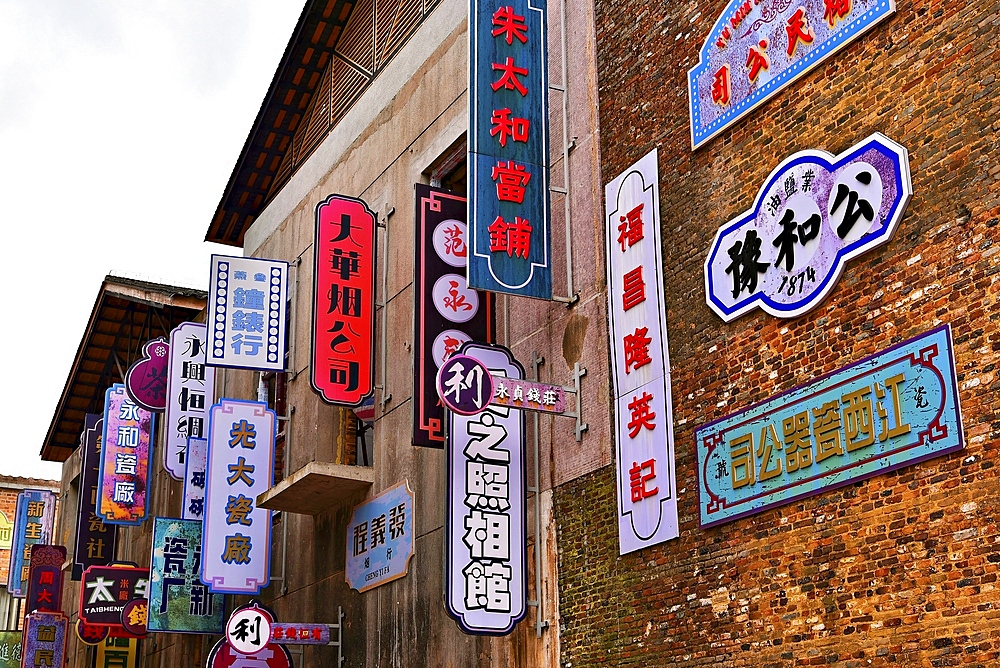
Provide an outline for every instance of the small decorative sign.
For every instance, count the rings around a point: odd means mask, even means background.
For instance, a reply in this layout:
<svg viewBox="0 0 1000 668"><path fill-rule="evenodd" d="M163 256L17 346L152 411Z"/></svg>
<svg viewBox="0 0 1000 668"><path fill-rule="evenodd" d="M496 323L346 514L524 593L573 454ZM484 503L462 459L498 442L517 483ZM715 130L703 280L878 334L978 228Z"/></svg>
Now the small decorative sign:
<svg viewBox="0 0 1000 668"><path fill-rule="evenodd" d="M605 186L607 275L609 311L609 330L615 410L615 452L618 492L618 526L620 555L632 552L679 536L667 328L661 249L657 150L653 150Z"/></svg>
<svg viewBox="0 0 1000 668"><path fill-rule="evenodd" d="M327 403L357 406L374 391L376 217L363 200L332 194L316 208L316 222L314 243L313 310L311 380L313 387Z"/></svg>
<svg viewBox="0 0 1000 668"><path fill-rule="evenodd" d="M144 637L147 633L147 628L149 608L149 602L145 599L134 599L125 604L121 615L122 626L128 634L137 637Z"/></svg>
<svg viewBox="0 0 1000 668"><path fill-rule="evenodd" d="M271 626L271 642L285 645L294 644L327 645L331 640L331 633L329 625L319 624L293 623L276 623Z"/></svg>
<svg viewBox="0 0 1000 668"><path fill-rule="evenodd" d="M773 171L758 194L753 207L719 229L705 265L707 303L723 320L730 321L756 307L778 317L798 317L818 305L834 286L847 261L890 241L912 195L907 150L879 133L875 134L836 157L819 150L802 151L787 158Z"/></svg>
<svg viewBox="0 0 1000 668"><path fill-rule="evenodd" d="M0 631L0 668L21 668L22 642L22 631L11 630L9 631Z"/></svg>
<svg viewBox="0 0 1000 668"><path fill-rule="evenodd" d="M823 2L795 3L790 0L731 0L714 25L700 52L699 61L688 73L692 147L696 149L871 28L895 13L895 0L827 0Z"/></svg>
<svg viewBox="0 0 1000 668"><path fill-rule="evenodd" d="M122 628L122 612L129 601L136 599L147 599L149 576L149 569L139 568L132 564L122 564L117 563L107 566L93 566L84 571L80 601L80 609L79 618L87 624Z"/></svg>
<svg viewBox="0 0 1000 668"><path fill-rule="evenodd" d="M212 593L199 579L203 534L201 521L156 517L154 522L151 565L150 570L148 630L156 632L199 633L222 633L225 621L225 596Z"/></svg>
<svg viewBox="0 0 1000 668"><path fill-rule="evenodd" d="M101 485L98 513L106 524L138 525L147 519L148 481L152 461L152 439L154 415L131 401L123 384L115 384L106 391L100 474Z"/></svg>
<svg viewBox="0 0 1000 668"><path fill-rule="evenodd" d="M167 379L167 399L165 420L163 457L164 467L173 478L180 480L184 474L187 455L188 439L204 439L207 435L207 409L214 404L215 368L207 366L206 359L207 329L204 324L185 322L174 329L170 336L169 369Z"/></svg>
<svg viewBox="0 0 1000 668"><path fill-rule="evenodd" d="M204 517L204 499L205 495L208 452L208 440L191 438L188 442L185 465L184 492L182 511L183 519L201 521Z"/></svg>
<svg viewBox="0 0 1000 668"><path fill-rule="evenodd" d="M530 381L502 378L493 378L494 390L490 405L509 406L516 409L555 414L565 413L565 391L563 387L544 384Z"/></svg>
<svg viewBox="0 0 1000 668"><path fill-rule="evenodd" d="M552 266L550 228L548 107L547 2L534 0L472 0L470 11L470 131L468 165L469 231L471 250L468 260L468 285L473 288L550 300L552 293Z"/></svg>
<svg viewBox="0 0 1000 668"><path fill-rule="evenodd" d="M68 619L62 612L54 611L38 611L27 616L24 621L22 658L21 667L26 668L32 668L40 666L49 666L60 668L65 665L66 655L66 645L68 626Z"/></svg>
<svg viewBox="0 0 1000 668"><path fill-rule="evenodd" d="M29 612L42 611L57 611L61 609L63 576L62 567L66 560L66 547L54 545L35 544L30 547L31 554L26 603L25 609Z"/></svg>
<svg viewBox="0 0 1000 668"><path fill-rule="evenodd" d="M144 344L141 357L127 370L125 378L125 388L130 399L139 406L150 412L161 412L166 408L167 390L167 375L169 356L169 344L161 337Z"/></svg>
<svg viewBox="0 0 1000 668"><path fill-rule="evenodd" d="M488 369L476 359L467 355L455 354L443 363L438 371L436 383L439 397L446 408L461 415L474 415L486 409L493 396L493 379Z"/></svg>
<svg viewBox="0 0 1000 668"><path fill-rule="evenodd" d="M11 555L7 586L10 595L16 598L25 598L27 591L29 578L32 546L38 544L51 544L55 513L56 497L52 492L45 490L24 490L18 494L15 515L15 535Z"/></svg>
<svg viewBox="0 0 1000 668"><path fill-rule="evenodd" d="M248 604L234 610L226 624L225 637L219 640L209 656L206 664L208 668L291 668L292 664L290 655L284 647L271 639L273 626L276 622L276 617L273 612L254 600Z"/></svg>
<svg viewBox="0 0 1000 668"><path fill-rule="evenodd" d="M469 289L463 271L468 259L467 214L467 199L460 194L415 183L416 205L415 272L414 276L415 314L414 323L415 331L413 445L440 448L444 446L444 410L437 393L435 381L439 367L468 340L493 342L493 315L494 297L492 293Z"/></svg>
<svg viewBox="0 0 1000 668"><path fill-rule="evenodd" d="M413 508L413 494L405 480L374 498L355 507L347 531L347 553L346 582L354 589L363 592L407 575L410 558L414 555Z"/></svg>
<svg viewBox="0 0 1000 668"><path fill-rule="evenodd" d="M491 406L475 416L463 416L450 411L448 435L448 485L446 539L446 608L465 632L475 634L506 635L526 613L526 539L524 413L509 407ZM495 375L516 379L523 378L523 370L506 348L467 342L459 352L479 360Z"/></svg>
<svg viewBox="0 0 1000 668"><path fill-rule="evenodd" d="M220 403L213 406L211 412L201 575L201 581L207 584L213 593L256 594L270 581L271 511L257 506L256 498L272 486L276 415L264 403L222 399Z"/></svg>
<svg viewBox="0 0 1000 668"><path fill-rule="evenodd" d="M265 371L285 371L287 279L288 262L255 258L212 255L210 275L207 364L211 366L249 369Z"/></svg>
<svg viewBox="0 0 1000 668"><path fill-rule="evenodd" d="M84 644L94 646L100 643L109 637L110 628L107 626L103 626L88 624L77 618L74 628L78 639Z"/></svg>
<svg viewBox="0 0 1000 668"><path fill-rule="evenodd" d="M964 448L964 444L950 327L944 325L851 365L697 429L700 522L703 527L713 526Z"/></svg>
<svg viewBox="0 0 1000 668"><path fill-rule="evenodd" d="M223 638L216 643L211 652L206 663L207 668L292 668L293 664L291 656L285 646L274 643L268 643L264 649L253 655L244 654L237 651Z"/></svg>
<svg viewBox="0 0 1000 668"><path fill-rule="evenodd" d="M87 413L85 417L84 430L82 437L81 481L78 506L76 540L72 576L73 581L79 581L85 569L95 565L108 565L114 558L117 540L117 526L104 523L103 519L96 513L100 491L103 427L104 421L101 415Z"/></svg>

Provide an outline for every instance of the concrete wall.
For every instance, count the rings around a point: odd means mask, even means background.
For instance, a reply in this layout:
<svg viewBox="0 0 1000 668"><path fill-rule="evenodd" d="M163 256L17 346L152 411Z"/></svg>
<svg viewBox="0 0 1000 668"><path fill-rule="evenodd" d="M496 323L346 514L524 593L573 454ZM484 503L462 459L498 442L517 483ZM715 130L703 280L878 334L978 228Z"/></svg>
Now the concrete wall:
<svg viewBox="0 0 1000 668"><path fill-rule="evenodd" d="M695 152L690 151L686 74L725 3L718 0L653 5L639 0L598 0L597 16L602 168L607 181L654 147L659 147L663 251L673 388L681 537L666 544L619 558L615 525L615 483L611 466L558 487L554 504L559 532L563 665L862 666L996 665L1000 651L998 607L997 438L998 283L997 222L1000 217L995 48L998 2L899 0L896 14ZM943 323L952 323L966 441L966 450L707 530L698 527L694 430L699 426ZM878 130L909 149L914 197L890 244L849 263L827 300L808 315L786 321L756 311L726 325L705 306L702 267L718 227L750 206L766 176L788 154L811 147L838 153Z"/></svg>

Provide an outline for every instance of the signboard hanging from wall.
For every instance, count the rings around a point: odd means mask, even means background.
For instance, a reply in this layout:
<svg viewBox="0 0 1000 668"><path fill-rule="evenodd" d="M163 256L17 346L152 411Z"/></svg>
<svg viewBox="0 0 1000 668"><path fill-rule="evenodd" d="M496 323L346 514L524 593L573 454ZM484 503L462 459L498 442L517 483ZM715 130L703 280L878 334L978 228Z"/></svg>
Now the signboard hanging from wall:
<svg viewBox="0 0 1000 668"><path fill-rule="evenodd" d="M115 384L105 392L105 404L100 473L100 492L97 513L107 524L138 525L147 519L148 485L152 461L154 414L140 407L129 398L123 384Z"/></svg>
<svg viewBox="0 0 1000 668"><path fill-rule="evenodd" d="M310 379L313 387L327 403L358 407L374 391L375 299L376 217L363 200L339 195L332 195L316 207L314 247L312 354Z"/></svg>
<svg viewBox="0 0 1000 668"><path fill-rule="evenodd" d="M17 599L26 597L30 568L31 548L34 544L51 544L56 507L56 495L46 490L24 490L18 494L16 510L15 533L11 556L7 587L10 594Z"/></svg>
<svg viewBox="0 0 1000 668"><path fill-rule="evenodd" d="M473 290L468 287L463 270L466 265L469 251L466 221L468 200L456 193L416 183L416 224L414 272L415 326L414 381L414 423L413 446L444 448L444 409L437 395L435 380L439 367L468 340L490 342L494 340L494 297L493 293Z"/></svg>
<svg viewBox="0 0 1000 668"><path fill-rule="evenodd" d="M166 406L167 390L167 371L169 359L169 344L161 337L145 343L139 360L132 364L126 373L124 383L129 398L145 410L153 412L162 412Z"/></svg>
<svg viewBox="0 0 1000 668"><path fill-rule="evenodd" d="M776 94L785 87L883 20L895 13L895 2L891 0L845 0L798 4L785 0L768 0L762 1L730 0L714 25L699 55L699 63L688 72L692 148L696 149Z"/></svg>
<svg viewBox="0 0 1000 668"><path fill-rule="evenodd" d="M206 363L211 366L249 369L264 371L285 371L287 291L288 262L255 258L212 255L209 288L208 343Z"/></svg>
<svg viewBox="0 0 1000 668"><path fill-rule="evenodd" d="M410 560L414 553L413 515L413 494L405 480L375 497L355 507L347 531L347 556L345 578L352 589L363 592L406 575Z"/></svg>
<svg viewBox="0 0 1000 668"><path fill-rule="evenodd" d="M93 566L84 571L81 586L79 617L85 624L111 627L111 635L128 637L122 622L122 615L128 603L134 600L146 600L148 595L149 569L141 568L129 563L114 563L107 566Z"/></svg>
<svg viewBox="0 0 1000 668"><path fill-rule="evenodd" d="M182 519L202 521L204 517L204 506L208 450L208 440L191 438L188 442L188 449L186 458L182 506Z"/></svg>
<svg viewBox="0 0 1000 668"><path fill-rule="evenodd" d="M83 571L92 565L108 565L114 558L117 540L117 525L106 524L97 513L97 503L100 492L100 470L102 457L103 419L101 415L87 413L85 417L82 439L81 482L77 518L77 525L72 580L79 581Z"/></svg>
<svg viewBox="0 0 1000 668"><path fill-rule="evenodd" d="M25 610L32 612L41 610L48 611L57 611L61 609L63 576L62 566L65 562L67 552L65 547L57 545L35 544L30 547L31 555Z"/></svg>
<svg viewBox="0 0 1000 668"><path fill-rule="evenodd" d="M537 298L552 299L549 173L547 25L547 2L472 0L470 12L470 130L468 163L469 185L469 239L468 284L473 288Z"/></svg>
<svg viewBox="0 0 1000 668"><path fill-rule="evenodd" d="M714 526L964 448L964 443L950 325L944 325L820 378L696 429L698 463L700 526Z"/></svg>
<svg viewBox="0 0 1000 668"><path fill-rule="evenodd" d="M167 381L167 398L165 420L163 458L164 467L173 478L181 480L184 476L189 438L202 439L207 436L207 411L214 403L215 368L206 365L207 327L203 324L184 322L170 333L170 351Z"/></svg>
<svg viewBox="0 0 1000 668"><path fill-rule="evenodd" d="M719 229L705 264L706 299L709 306L728 322L757 307L777 317L795 318L817 306L833 288L848 261L890 241L912 195L907 149L877 133L837 156L815 150L803 151L788 157L773 171L756 197L754 206Z"/></svg>
<svg viewBox="0 0 1000 668"><path fill-rule="evenodd" d="M213 593L223 593L256 595L270 581L271 511L257 506L255 499L273 485L273 468L276 416L264 403L222 399L211 411L201 575L201 581L207 584Z"/></svg>
<svg viewBox="0 0 1000 668"><path fill-rule="evenodd" d="M663 281L658 190L658 160L655 148L605 187L606 229L608 268L609 330L615 405L615 447L617 471L619 542L623 555L679 536L672 414L669 374L670 369Z"/></svg>
<svg viewBox="0 0 1000 668"><path fill-rule="evenodd" d="M138 639L134 638L114 637L109 637L97 643L96 661L95 668L138 668Z"/></svg>
<svg viewBox="0 0 1000 668"><path fill-rule="evenodd" d="M21 668L22 642L22 631L11 630L9 631L0 631L0 668Z"/></svg>
<svg viewBox="0 0 1000 668"><path fill-rule="evenodd" d="M21 666L25 668L41 666L61 667L65 665L66 655L66 645L68 626L68 619L62 612L54 611L39 611L28 615L24 621L22 648L22 661Z"/></svg>
<svg viewBox="0 0 1000 668"><path fill-rule="evenodd" d="M149 590L149 608L147 624L148 631L186 633L222 633L225 622L225 595L214 594L199 579L203 537L202 522L170 518L156 517L154 521Z"/></svg>
<svg viewBox="0 0 1000 668"><path fill-rule="evenodd" d="M524 412L509 407L492 406L471 417L449 412L447 456L448 482L446 536L446 608L466 633L506 636L526 613L527 579L525 444ZM523 369L506 348L468 342L459 352L479 360L495 375L518 379L523 378Z"/></svg>

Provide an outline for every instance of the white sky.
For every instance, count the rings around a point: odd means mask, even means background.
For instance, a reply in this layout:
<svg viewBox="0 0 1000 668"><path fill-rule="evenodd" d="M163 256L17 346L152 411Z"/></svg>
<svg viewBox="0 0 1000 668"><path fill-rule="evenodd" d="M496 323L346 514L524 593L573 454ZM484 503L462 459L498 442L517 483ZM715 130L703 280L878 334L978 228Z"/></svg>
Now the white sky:
<svg viewBox="0 0 1000 668"><path fill-rule="evenodd" d="M0 413L4 427L0 450L0 474L59 479L60 465L42 462L38 455L104 276L109 273L207 290L208 258L212 252L241 254L240 249L203 243L204 235L304 4L303 0L0 0L0 214L6 285L0 343L4 373L0 385Z"/></svg>

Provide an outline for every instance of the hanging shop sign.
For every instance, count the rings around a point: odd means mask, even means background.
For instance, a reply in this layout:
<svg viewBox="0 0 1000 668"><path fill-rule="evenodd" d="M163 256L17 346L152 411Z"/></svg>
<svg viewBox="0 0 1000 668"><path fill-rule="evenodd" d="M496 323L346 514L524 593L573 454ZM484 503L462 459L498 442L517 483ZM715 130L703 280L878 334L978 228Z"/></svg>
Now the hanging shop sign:
<svg viewBox="0 0 1000 668"><path fill-rule="evenodd" d="M291 655L284 646L269 642L263 650L253 655L242 654L231 647L224 638L219 640L213 648L206 663L207 668L292 668L293 665Z"/></svg>
<svg viewBox="0 0 1000 668"><path fill-rule="evenodd" d="M4 550L8 551L12 548L14 524L12 520L8 518L6 514L0 511L0 551ZM5 574L0 570L0 580L5 580ZM0 569L3 568L2 559L0 559Z"/></svg>
<svg viewBox="0 0 1000 668"><path fill-rule="evenodd" d="M203 324L186 322L173 329L170 336L166 413L165 418L163 458L164 467L173 478L181 480L184 476L189 438L202 439L207 435L207 409L214 404L215 368L206 366L207 327Z"/></svg>
<svg viewBox="0 0 1000 668"><path fill-rule="evenodd" d="M65 547L55 545L35 544L30 547L31 555L25 610L29 612L42 611L57 611L61 609L63 576L62 567L66 560L67 551Z"/></svg>
<svg viewBox="0 0 1000 668"><path fill-rule="evenodd" d="M161 412L165 409L167 400L167 376L170 348L166 340L161 337L144 344L140 358L126 372L124 385L129 398L135 403L149 412Z"/></svg>
<svg viewBox="0 0 1000 668"><path fill-rule="evenodd" d="M700 52L699 63L688 72L692 147L696 149L830 56L894 13L894 0L828 0L824 2L798 4L785 0L731 0L717 20Z"/></svg>
<svg viewBox="0 0 1000 668"><path fill-rule="evenodd" d="M617 469L619 545L621 555L675 538L679 535L668 342L663 284L658 187L658 155L655 148L605 187L606 230L608 266L609 330L613 374L615 410L615 448Z"/></svg>
<svg viewBox="0 0 1000 668"><path fill-rule="evenodd" d="M149 569L137 567L133 564L123 563L114 563L108 566L93 566L84 571L81 590L79 618L86 624L111 627L112 635L125 635L122 622L122 616L126 606L130 601L138 599L147 600L149 577Z"/></svg>
<svg viewBox="0 0 1000 668"><path fill-rule="evenodd" d="M138 525L147 519L148 483L152 460L154 414L133 402L127 395L124 385L116 384L106 390L100 473L100 494L97 513L108 524Z"/></svg>
<svg viewBox="0 0 1000 668"><path fill-rule="evenodd" d="M552 297L549 180L547 33L547 3L524 0L472 0L470 12L470 90L469 219L471 251L468 260L468 285L474 288L545 299Z"/></svg>
<svg viewBox="0 0 1000 668"><path fill-rule="evenodd" d="M207 364L211 366L249 369L265 371L285 371L287 288L288 262L255 258L212 255L211 261L209 300Z"/></svg>
<svg viewBox="0 0 1000 668"><path fill-rule="evenodd" d="M23 631L9 630L11 631L0 631L0 668L21 668L22 643Z"/></svg>
<svg viewBox="0 0 1000 668"><path fill-rule="evenodd" d="M149 607L149 602L145 599L134 599L125 604L121 614L122 626L127 633L134 637L145 637L147 634L147 627Z"/></svg>
<svg viewBox="0 0 1000 668"><path fill-rule="evenodd" d="M184 519L201 521L204 517L204 506L208 452L208 439L190 438L188 442L185 466L182 513Z"/></svg>
<svg viewBox="0 0 1000 668"><path fill-rule="evenodd" d="M723 320L730 321L758 306L770 314L788 318L800 316L819 304L831 291L847 261L889 242L912 194L906 149L877 133L836 157L817 149L792 154L773 171L758 194L753 207L719 229L705 264L706 302Z"/></svg>
<svg viewBox="0 0 1000 668"><path fill-rule="evenodd" d="M697 429L700 524L704 527L714 526L964 448L964 444L950 326L944 325L851 365Z"/></svg>
<svg viewBox="0 0 1000 668"><path fill-rule="evenodd" d="M69 627L68 618L62 612L54 611L38 611L27 616L24 621L22 652L22 660L21 667L26 668L32 668L40 666L49 666L60 668L65 665L67 632Z"/></svg>
<svg viewBox="0 0 1000 668"><path fill-rule="evenodd" d="M110 637L100 641L97 645L96 660L95 668L138 668L138 638Z"/></svg>
<svg viewBox="0 0 1000 668"><path fill-rule="evenodd" d="M147 627L149 631L188 633L222 633L225 622L225 595L214 594L199 580L203 534L201 521L156 517L154 522L149 591L149 609Z"/></svg>
<svg viewBox="0 0 1000 668"><path fill-rule="evenodd" d="M332 194L317 206L314 247L312 355L310 375L312 386L327 403L358 407L374 390L376 217L363 200Z"/></svg>
<svg viewBox="0 0 1000 668"><path fill-rule="evenodd" d="M271 511L256 506L256 498L272 486L276 415L263 403L223 399L211 411L201 575L201 581L208 585L213 593L256 594L268 584L270 577Z"/></svg>
<svg viewBox="0 0 1000 668"><path fill-rule="evenodd" d="M287 650L280 644L272 640L272 631L276 623L276 617L273 612L255 601L233 611L225 625L225 637L219 640L209 656L207 663L208 668L291 668L291 657Z"/></svg>
<svg viewBox="0 0 1000 668"><path fill-rule="evenodd" d="M38 544L50 544L52 540L56 503L56 497L52 492L45 490L24 490L18 494L15 515L15 532L9 568L7 586L10 595L17 598L25 598L29 579L32 546Z"/></svg>
<svg viewBox="0 0 1000 668"><path fill-rule="evenodd" d="M97 513L97 502L100 491L103 428L104 420L100 414L85 414L84 430L81 436L82 453L81 466L81 483L78 502L77 525L72 580L79 581L85 569L94 565L107 565L113 560L117 541L117 526L105 523Z"/></svg>
<svg viewBox="0 0 1000 668"><path fill-rule="evenodd" d="M293 644L326 645L331 643L331 629L329 625L321 624L295 623L273 623L271 627L271 642L286 645Z"/></svg>
<svg viewBox="0 0 1000 668"><path fill-rule="evenodd" d="M526 497L524 413L507 407L492 406L473 417L449 412L448 439L448 485L446 539L446 602L448 611L466 633L500 635L509 633L526 612ZM479 359L493 374L515 379L523 378L523 369L506 348L467 342L459 352Z"/></svg>
<svg viewBox="0 0 1000 668"><path fill-rule="evenodd" d="M444 406L453 412L466 416L474 415L486 409L493 395L493 379L487 367L474 357L456 353L443 363L439 369L436 382L438 394Z"/></svg>
<svg viewBox="0 0 1000 668"><path fill-rule="evenodd" d="M468 261L467 212L467 199L456 193L416 183L415 298L414 421L413 445L440 448L444 447L444 408L440 401L435 384L438 369L464 342L472 340L490 342L494 340L493 293L469 289L463 270Z"/></svg>
<svg viewBox="0 0 1000 668"><path fill-rule="evenodd" d="M100 643L109 637L110 627L88 624L79 619L76 622L73 626L77 637L83 644L94 646Z"/></svg>
<svg viewBox="0 0 1000 668"><path fill-rule="evenodd" d="M413 512L413 494L405 480L374 498L355 507L347 531L347 556L345 578L352 589L362 592L403 577L407 574L409 562L414 553Z"/></svg>

